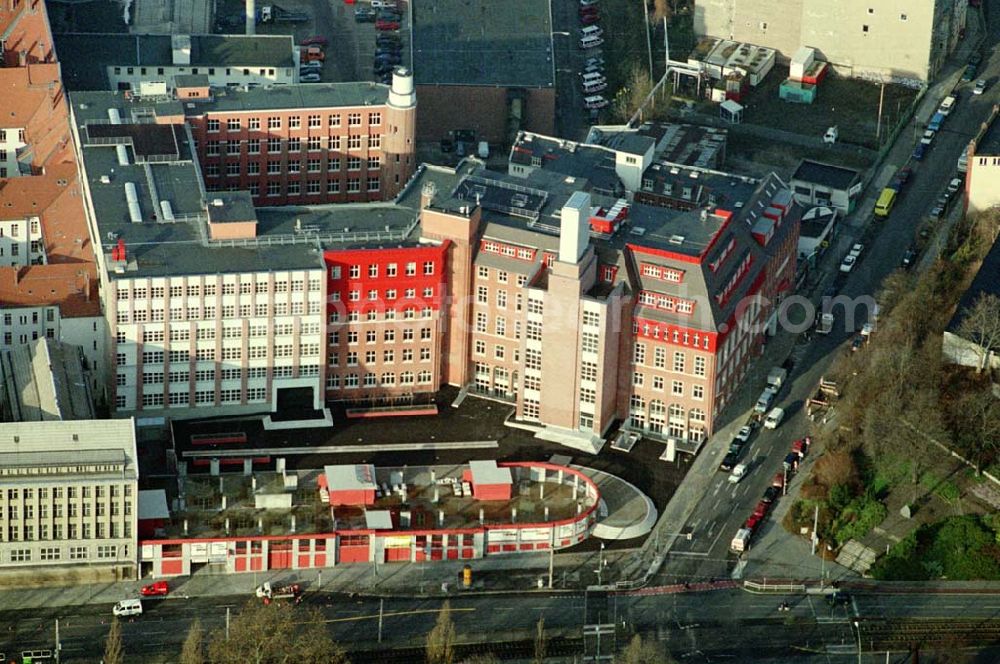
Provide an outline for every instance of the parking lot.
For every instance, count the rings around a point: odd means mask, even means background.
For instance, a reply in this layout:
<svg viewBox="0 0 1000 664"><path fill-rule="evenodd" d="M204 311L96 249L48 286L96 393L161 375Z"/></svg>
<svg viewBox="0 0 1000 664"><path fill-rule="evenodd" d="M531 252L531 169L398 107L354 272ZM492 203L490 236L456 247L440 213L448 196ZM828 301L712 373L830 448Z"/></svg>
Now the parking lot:
<svg viewBox="0 0 1000 664"><path fill-rule="evenodd" d="M346 3L341 0L281 0L278 4L286 10L308 14L309 20L299 23L256 24L257 34L292 34L297 44L313 36L325 38L329 44L325 47L326 58L321 75L321 82L345 82L375 79L373 64L376 48L376 26L374 22L359 22L355 20L355 10L360 9L371 9L371 2ZM244 3L240 0L220 0L217 9L216 32L243 33ZM401 55L403 65L409 66L411 61L409 8L407 3L400 2L401 24L398 33L402 46ZM258 1L258 9L270 3Z"/></svg>

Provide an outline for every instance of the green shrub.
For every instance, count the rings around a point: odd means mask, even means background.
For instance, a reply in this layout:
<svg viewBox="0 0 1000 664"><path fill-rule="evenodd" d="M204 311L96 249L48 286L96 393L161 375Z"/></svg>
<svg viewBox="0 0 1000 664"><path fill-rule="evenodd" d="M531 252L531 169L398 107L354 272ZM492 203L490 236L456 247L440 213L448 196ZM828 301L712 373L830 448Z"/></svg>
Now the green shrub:
<svg viewBox="0 0 1000 664"><path fill-rule="evenodd" d="M922 527L892 547L887 555L876 562L871 571L876 578L888 580L924 580L943 577L953 580L1000 580L1000 549L995 517L986 519L972 515L952 517L936 524Z"/></svg>

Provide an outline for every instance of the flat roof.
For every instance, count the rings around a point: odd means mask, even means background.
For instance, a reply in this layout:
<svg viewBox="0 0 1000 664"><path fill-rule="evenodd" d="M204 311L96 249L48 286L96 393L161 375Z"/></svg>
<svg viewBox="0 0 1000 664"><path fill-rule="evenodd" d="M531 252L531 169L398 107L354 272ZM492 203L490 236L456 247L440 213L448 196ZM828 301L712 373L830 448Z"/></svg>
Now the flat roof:
<svg viewBox="0 0 1000 664"><path fill-rule="evenodd" d="M71 90L102 90L108 88L106 68L110 66L139 66L164 67L173 66L172 35L157 35L114 33L63 33L53 35L62 70L64 83ZM295 66L293 50L294 43L291 35L192 35L189 67L259 67L290 68Z"/></svg>
<svg viewBox="0 0 1000 664"><path fill-rule="evenodd" d="M856 170L812 160L804 159L799 164L791 179L793 181L800 181L823 185L836 190L846 190L860 180L860 173Z"/></svg>
<svg viewBox="0 0 1000 664"><path fill-rule="evenodd" d="M332 491L376 490L377 486L374 464L353 464L351 465L330 465L324 466L324 473L328 489Z"/></svg>
<svg viewBox="0 0 1000 664"><path fill-rule="evenodd" d="M508 485L512 483L512 477L510 468L499 468L495 460L474 460L469 463L472 476L472 481L474 485L492 485L501 484Z"/></svg>
<svg viewBox="0 0 1000 664"><path fill-rule="evenodd" d="M251 194L247 191L237 191L235 192L212 192L209 199L208 212L210 223L256 222L256 216Z"/></svg>
<svg viewBox="0 0 1000 664"><path fill-rule="evenodd" d="M95 419L95 415L92 395L83 367L83 356L79 347L43 337L27 344L13 345L2 353L0 372L6 382L5 398L12 413L12 420L19 421Z"/></svg>
<svg viewBox="0 0 1000 664"><path fill-rule="evenodd" d="M466 464L447 464L374 467L373 484L400 482L407 484L405 500L397 491L377 496L373 505L327 505L321 498L322 475L330 471L307 470L290 473L297 477L294 490L285 484L285 476L271 471L254 471L252 478L239 473L223 473L219 477L189 473L184 483L185 511L172 514L173 518L163 526L165 532L147 541L178 538L227 537L343 532L355 530L391 530L401 536L416 531L422 533L435 530L530 526L576 518L581 499L584 509L592 509L601 498L594 482L577 469L567 468L561 484L553 468L546 472L544 498L539 500L537 486L542 482L534 462L516 463L504 469L519 486L530 487L528 493L515 492L509 500L483 501L463 490L462 476ZM257 508L254 495L261 493L291 495L291 506L278 509ZM587 491L575 492L571 475L581 475ZM218 518L222 495L226 497L225 519ZM229 533L223 528L224 519L228 521ZM187 523L188 531L184 533L182 523Z"/></svg>
<svg viewBox="0 0 1000 664"><path fill-rule="evenodd" d="M391 512L387 510L365 510L365 524L367 528L377 530L391 530L393 527Z"/></svg>
<svg viewBox="0 0 1000 664"><path fill-rule="evenodd" d="M184 111L187 116L196 116L213 112L230 112L293 109L334 108L356 106L374 106L383 105L387 102L390 86L379 83L362 81L355 82L274 85L248 88L230 87L213 89L211 97L204 99L189 99L183 101Z"/></svg>
<svg viewBox="0 0 1000 664"><path fill-rule="evenodd" d="M457 85L543 88L554 86L554 66L552 56L552 25L548 0L518 0L514 2L497 2L489 0L423 0L412 4L414 77L417 85Z"/></svg>
<svg viewBox="0 0 1000 664"><path fill-rule="evenodd" d="M164 489L155 489L151 490L140 490L138 493L138 520L153 519L169 519L170 515L167 502L166 493Z"/></svg>

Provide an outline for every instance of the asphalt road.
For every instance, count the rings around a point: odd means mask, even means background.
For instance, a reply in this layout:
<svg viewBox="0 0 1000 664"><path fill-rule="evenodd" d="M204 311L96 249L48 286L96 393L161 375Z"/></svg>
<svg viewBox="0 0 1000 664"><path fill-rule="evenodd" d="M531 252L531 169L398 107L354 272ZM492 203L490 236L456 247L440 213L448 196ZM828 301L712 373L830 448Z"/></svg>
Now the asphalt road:
<svg viewBox="0 0 1000 664"><path fill-rule="evenodd" d="M946 620L949 632L974 624L985 637L994 637L1000 620L1000 594L937 595L917 594L855 594L845 606L832 606L816 595L755 595L737 589L706 592L653 595L485 595L451 598L451 605L458 634L462 640L491 641L529 637L542 616L550 634L581 635L584 621L618 625L619 635L633 630L654 635L678 655L695 662L723 658L739 661L782 658L786 661L809 661L808 653L853 653L858 626L871 647L877 648L887 625L897 630L920 621ZM325 617L332 637L350 650L362 651L419 646L437 618L440 599L386 599L382 608L382 645L378 644L379 600L324 594L307 594L303 604L317 606ZM240 596L185 599L181 597L145 601L145 614L122 624L127 661L158 662L176 658L191 622L197 617L207 630L224 629L226 608L236 612L247 598ZM54 620L59 617L63 662L93 662L100 656L111 608L100 604L34 612L29 618L22 611L0 611L0 640L7 655L31 648L51 648L54 642ZM777 611L781 601L789 602L789 612ZM295 612L296 607L277 607Z"/></svg>
<svg viewBox="0 0 1000 664"><path fill-rule="evenodd" d="M860 318L847 328L843 311L837 311L837 324L830 336L814 335L812 343L798 345L793 353L795 366L777 403L788 413L783 424L775 431L760 430L743 453L743 460L752 460L752 472L736 486L727 483L727 473L719 472L683 529L694 531L691 541L677 540L661 573L677 578L720 578L732 575L737 557L728 551L732 537L750 514L774 475L783 469L783 460L794 440L804 437L810 429L803 407L821 377L865 320ZM860 262L848 276L839 273L840 255L828 255L825 260L826 284L833 283L838 295L854 298L875 293L886 276L897 268L919 231L919 225L956 172L956 161L988 115L991 105L1000 100L1000 86L994 84L984 95L971 95L971 83L959 86L960 99L923 162L908 162L914 173L887 220L871 222L867 229L847 228L848 233L865 233L856 239L866 245ZM1000 74L1000 53L992 53L979 72L980 77L996 82ZM988 21L985 48L987 54L1000 40L1000 16ZM800 576L815 576L818 564L815 560L802 559ZM782 527L769 517L762 530ZM911 137L904 135L899 140L908 143ZM796 569L793 565L788 570L792 576ZM756 559L751 550L750 563Z"/></svg>

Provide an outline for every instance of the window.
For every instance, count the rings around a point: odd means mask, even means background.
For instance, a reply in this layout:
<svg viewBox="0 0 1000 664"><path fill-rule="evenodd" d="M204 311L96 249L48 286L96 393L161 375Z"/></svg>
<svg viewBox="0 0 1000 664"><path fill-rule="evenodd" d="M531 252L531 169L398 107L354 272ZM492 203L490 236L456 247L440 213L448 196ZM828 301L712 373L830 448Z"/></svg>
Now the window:
<svg viewBox="0 0 1000 664"><path fill-rule="evenodd" d="M485 286L477 286L477 304L488 304L488 288Z"/></svg>
<svg viewBox="0 0 1000 664"><path fill-rule="evenodd" d="M281 129L281 117L268 117L267 121L267 125L268 129Z"/></svg>
<svg viewBox="0 0 1000 664"><path fill-rule="evenodd" d="M704 377L706 374L706 358L698 356L696 356L694 360L694 375L697 376Z"/></svg>
<svg viewBox="0 0 1000 664"><path fill-rule="evenodd" d="M683 381L673 380L671 388L671 394L675 396L683 396L684 390L684 386Z"/></svg>
<svg viewBox="0 0 1000 664"><path fill-rule="evenodd" d="M633 374L633 385L636 387L642 387L644 384L644 374L637 372Z"/></svg>
<svg viewBox="0 0 1000 664"><path fill-rule="evenodd" d="M704 385L692 385L692 396L694 399L701 400L704 398Z"/></svg>
<svg viewBox="0 0 1000 664"><path fill-rule="evenodd" d="M301 116L289 116L289 129L297 129L301 128Z"/></svg>
<svg viewBox="0 0 1000 664"><path fill-rule="evenodd" d="M380 179L377 177L368 177L367 180L367 192L376 192L380 190Z"/></svg>
<svg viewBox="0 0 1000 664"><path fill-rule="evenodd" d="M341 116L338 114L333 114L328 116L328 127L341 127Z"/></svg>
<svg viewBox="0 0 1000 664"><path fill-rule="evenodd" d="M381 113L377 112L373 112L368 114L368 124L370 125L377 126L381 124Z"/></svg>
<svg viewBox="0 0 1000 664"><path fill-rule="evenodd" d="M645 344L637 343L634 348L634 363L640 365L645 363L646 353L646 348Z"/></svg>
<svg viewBox="0 0 1000 664"><path fill-rule="evenodd" d="M348 113L348 126L360 126L362 117L360 113Z"/></svg>
<svg viewBox="0 0 1000 664"><path fill-rule="evenodd" d="M209 119L207 122L207 132L218 132L220 129L220 124L219 120L215 119Z"/></svg>
<svg viewBox="0 0 1000 664"><path fill-rule="evenodd" d="M684 373L685 369L685 357L684 353L680 352L675 352L673 359L673 371L679 373Z"/></svg>
<svg viewBox="0 0 1000 664"><path fill-rule="evenodd" d="M583 352L591 352L595 353L598 352L599 339L597 334L583 331L582 336L581 348Z"/></svg>

